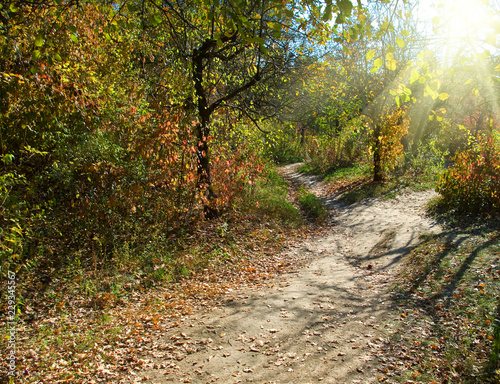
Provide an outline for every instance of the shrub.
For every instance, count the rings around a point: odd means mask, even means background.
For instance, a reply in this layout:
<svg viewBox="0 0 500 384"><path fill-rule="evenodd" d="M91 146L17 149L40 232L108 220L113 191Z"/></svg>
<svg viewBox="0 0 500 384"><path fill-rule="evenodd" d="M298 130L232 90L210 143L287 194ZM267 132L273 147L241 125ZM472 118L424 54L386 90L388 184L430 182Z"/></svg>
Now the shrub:
<svg viewBox="0 0 500 384"><path fill-rule="evenodd" d="M443 197L442 201L445 206L449 208L454 208L460 211L474 213L496 209L500 209L500 136L497 132L493 132L490 136L478 136L471 144L468 149L458 153L454 159L454 165L451 169L446 170L440 180L437 190Z"/></svg>
<svg viewBox="0 0 500 384"><path fill-rule="evenodd" d="M276 164L284 164L300 162L304 161L303 150L303 146L297 137L296 132L286 127L282 127L268 133L265 137L263 149L263 153L266 158L272 161Z"/></svg>
<svg viewBox="0 0 500 384"><path fill-rule="evenodd" d="M405 175L409 177L414 183L430 183L434 184L438 182L440 177L444 171L446 158L449 154L447 150L442 150L437 144L436 138L430 137L429 139L423 142L419 143L417 151L414 154L410 152L405 155L405 162L404 167Z"/></svg>

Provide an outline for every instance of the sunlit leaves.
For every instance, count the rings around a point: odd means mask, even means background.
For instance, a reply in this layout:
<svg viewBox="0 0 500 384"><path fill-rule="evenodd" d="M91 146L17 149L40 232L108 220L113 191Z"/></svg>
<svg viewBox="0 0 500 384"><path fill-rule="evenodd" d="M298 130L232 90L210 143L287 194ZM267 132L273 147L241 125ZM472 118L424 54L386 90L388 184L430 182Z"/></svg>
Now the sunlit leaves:
<svg viewBox="0 0 500 384"><path fill-rule="evenodd" d="M42 35L38 35L35 39L35 45L38 47L42 47L44 43L44 40Z"/></svg>
<svg viewBox="0 0 500 384"><path fill-rule="evenodd" d="M36 50L32 52L32 59L35 61L39 59L40 59L41 55L41 51L40 50Z"/></svg>
<svg viewBox="0 0 500 384"><path fill-rule="evenodd" d="M411 71L410 80L410 84L413 84L420 79L420 73L416 69L412 69Z"/></svg>
<svg viewBox="0 0 500 384"><path fill-rule="evenodd" d="M430 83L428 81L425 85L424 92L424 96L428 96L432 98L433 100L437 99L439 95L436 84Z"/></svg>
<svg viewBox="0 0 500 384"><path fill-rule="evenodd" d="M386 66L388 70L395 71L397 68L397 61L396 61L393 53L389 52L386 55Z"/></svg>
<svg viewBox="0 0 500 384"><path fill-rule="evenodd" d="M367 61L371 61L374 58L375 54L375 50L371 50L369 51L368 51L366 55L366 59Z"/></svg>
<svg viewBox="0 0 500 384"><path fill-rule="evenodd" d="M372 72L370 73L376 73L378 70L383 64L383 60L379 58L378 58L374 60L373 66L370 71Z"/></svg>
<svg viewBox="0 0 500 384"><path fill-rule="evenodd" d="M443 196L444 204L449 207L453 207L462 211L467 211L475 213L487 210L500 208L500 196L497 195L500 188L500 157L498 149L500 145L500 138L498 134L488 135L476 134L476 136L472 136L468 147L456 155L454 159L454 167L447 170L440 182L438 190Z"/></svg>
<svg viewBox="0 0 500 384"><path fill-rule="evenodd" d="M450 96L448 93L446 93L442 92L444 93L440 93L438 97L439 97L439 99L443 101L447 100Z"/></svg>

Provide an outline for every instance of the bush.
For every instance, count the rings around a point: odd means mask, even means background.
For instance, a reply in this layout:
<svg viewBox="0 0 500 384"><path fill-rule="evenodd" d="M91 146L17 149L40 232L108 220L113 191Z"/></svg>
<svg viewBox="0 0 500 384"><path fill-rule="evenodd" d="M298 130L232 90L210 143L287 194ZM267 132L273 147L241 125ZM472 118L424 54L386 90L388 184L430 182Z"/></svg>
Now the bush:
<svg viewBox="0 0 500 384"><path fill-rule="evenodd" d="M312 171L319 173L326 173L331 168L335 166L337 161L336 144L336 140L325 136L318 138L310 136L306 143L306 148L308 159L307 164Z"/></svg>
<svg viewBox="0 0 500 384"><path fill-rule="evenodd" d="M303 151L303 147L300 141L296 136L296 133L290 129L280 128L266 135L264 142L263 154L268 159L272 161L276 164L289 164L304 161Z"/></svg>
<svg viewBox="0 0 500 384"><path fill-rule="evenodd" d="M445 171L436 190L442 195L442 203L448 208L457 209L457 211L476 213L480 211L487 211L496 209L500 209L500 136L497 132L493 132L490 136L478 136L469 147L469 148L457 154L454 159L454 166Z"/></svg>

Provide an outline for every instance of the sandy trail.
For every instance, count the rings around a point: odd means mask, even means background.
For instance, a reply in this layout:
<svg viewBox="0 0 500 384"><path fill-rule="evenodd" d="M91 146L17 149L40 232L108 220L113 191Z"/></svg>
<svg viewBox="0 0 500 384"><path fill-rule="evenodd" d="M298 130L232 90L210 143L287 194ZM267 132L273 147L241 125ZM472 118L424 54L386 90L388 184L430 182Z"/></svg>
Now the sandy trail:
<svg viewBox="0 0 500 384"><path fill-rule="evenodd" d="M180 326L171 329L152 344L144 357L145 369L137 375L138 379L152 383L184 382L197 383L359 383L391 382L390 378L385 378L383 347L388 341L400 314L391 302L388 286L397 264L418 242L420 234L440 231L439 226L424 215L423 208L428 200L435 196L434 192L404 193L393 199L370 199L349 206L338 201L338 196L322 196L323 184L313 177L297 174L297 165L282 167L282 173L288 178L306 185L311 191L324 199L332 213L333 221L326 235L297 246L289 251L298 255L308 255L310 260L306 267L279 277L269 289L231 292L225 305L186 318Z"/></svg>

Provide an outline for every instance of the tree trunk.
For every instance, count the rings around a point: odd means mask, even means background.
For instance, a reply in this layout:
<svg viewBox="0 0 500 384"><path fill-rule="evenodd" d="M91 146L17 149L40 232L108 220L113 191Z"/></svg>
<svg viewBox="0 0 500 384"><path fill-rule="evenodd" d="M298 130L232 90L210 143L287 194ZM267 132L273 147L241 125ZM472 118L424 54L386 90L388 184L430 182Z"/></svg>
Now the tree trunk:
<svg viewBox="0 0 500 384"><path fill-rule="evenodd" d="M210 219L218 217L218 212L213 204L213 200L216 196L213 190L211 181L210 168L208 139L210 132L209 125L213 108L209 108L206 92L203 86L203 72L204 68L203 63L206 54L214 43L208 40L198 49L194 49L193 61L193 78L196 97L199 122L196 127L196 134L198 142L196 151L198 179L197 186L205 200L204 205L204 213L206 218Z"/></svg>
<svg viewBox="0 0 500 384"><path fill-rule="evenodd" d="M198 143L196 152L197 162L197 167L198 179L197 186L205 200L204 205L204 214L207 219L212 219L218 217L219 214L217 208L213 206L214 200L217 196L213 190L210 172L209 150L208 141L209 130L208 127L208 122L203 120L197 126L197 135Z"/></svg>
<svg viewBox="0 0 500 384"><path fill-rule="evenodd" d="M210 133L210 123L211 117L214 111L225 103L251 87L261 80L260 71L260 62L256 69L256 73L245 83L231 90L223 96L209 104L209 92L204 86L204 71L206 67L205 63L209 62L214 59L213 52L218 48L218 42L212 38L208 38L197 48L193 49L192 62L192 79L194 86L195 96L199 122L196 126L196 133L198 142L196 151L197 161L198 182L197 186L205 200L204 211L206 218L215 218L219 216L218 211L214 205L214 199L217 197L213 190L210 174L210 168L208 138ZM230 35L225 35L220 38L219 42L228 43L228 47L232 47L232 44L237 41L238 35L238 31ZM223 51L225 47L221 47L219 52Z"/></svg>
<svg viewBox="0 0 500 384"><path fill-rule="evenodd" d="M383 181L384 177L382 167L381 144L381 124L377 123L374 130L373 137L374 148L373 157L374 166L373 179L374 182L378 182Z"/></svg>

